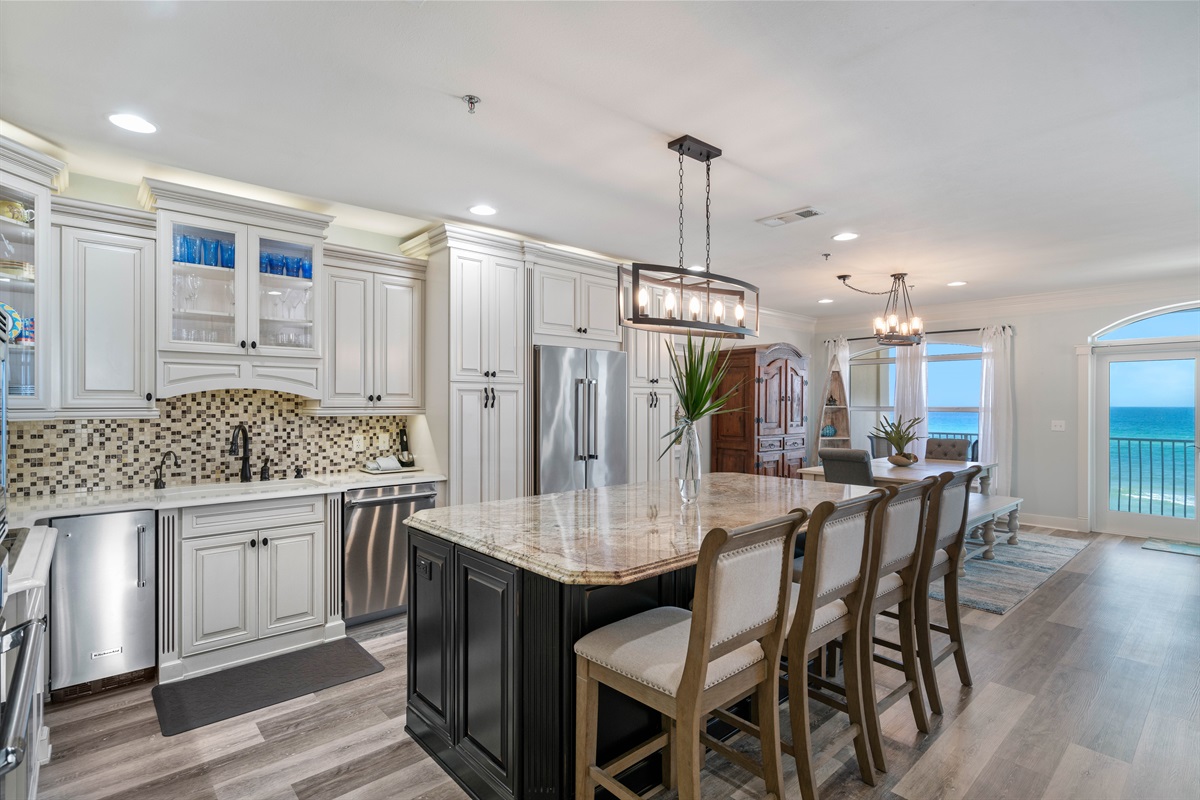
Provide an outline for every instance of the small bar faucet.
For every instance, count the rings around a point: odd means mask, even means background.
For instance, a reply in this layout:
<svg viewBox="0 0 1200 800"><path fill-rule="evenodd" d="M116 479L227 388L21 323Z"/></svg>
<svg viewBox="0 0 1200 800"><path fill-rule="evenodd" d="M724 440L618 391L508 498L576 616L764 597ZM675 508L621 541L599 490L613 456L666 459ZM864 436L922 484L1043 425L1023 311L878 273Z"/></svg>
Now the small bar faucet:
<svg viewBox="0 0 1200 800"><path fill-rule="evenodd" d="M173 468L180 468L180 460L177 454L173 450L169 450L163 455L159 465L154 467L156 474L154 485L155 489L166 489L165 474L165 468L169 458L173 458Z"/></svg>
<svg viewBox="0 0 1200 800"><path fill-rule="evenodd" d="M241 459L240 482L251 482L252 476L250 465L250 440L248 430L244 423L239 423L235 429L231 440L229 452L230 456L239 456L238 433L242 435L241 449L240 451Z"/></svg>

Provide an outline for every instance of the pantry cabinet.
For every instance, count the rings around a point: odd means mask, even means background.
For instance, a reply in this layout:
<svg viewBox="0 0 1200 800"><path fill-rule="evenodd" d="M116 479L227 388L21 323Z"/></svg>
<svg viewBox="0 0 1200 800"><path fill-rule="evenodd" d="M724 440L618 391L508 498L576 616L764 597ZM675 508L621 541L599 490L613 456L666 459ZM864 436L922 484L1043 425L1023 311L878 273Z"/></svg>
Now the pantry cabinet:
<svg viewBox="0 0 1200 800"><path fill-rule="evenodd" d="M449 490L450 504L473 503L514 498L525 495L525 407L523 386L499 383L455 383L451 388Z"/></svg>
<svg viewBox="0 0 1200 800"><path fill-rule="evenodd" d="M424 262L334 246L327 249L327 274L323 290L327 301L324 391L318 408L348 410L360 413L421 411L424 407Z"/></svg>
<svg viewBox="0 0 1200 800"><path fill-rule="evenodd" d="M634 387L629 390L629 476L631 484L646 481L669 480L672 476L673 452L663 453L669 442L663 436L674 427L674 393L665 387L659 388Z"/></svg>

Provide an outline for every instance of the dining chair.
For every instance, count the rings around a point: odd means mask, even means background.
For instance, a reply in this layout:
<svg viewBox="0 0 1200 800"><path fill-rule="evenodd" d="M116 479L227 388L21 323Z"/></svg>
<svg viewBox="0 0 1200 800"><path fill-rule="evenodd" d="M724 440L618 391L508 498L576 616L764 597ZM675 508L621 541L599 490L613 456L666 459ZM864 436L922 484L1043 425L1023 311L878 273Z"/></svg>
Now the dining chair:
<svg viewBox="0 0 1200 800"><path fill-rule="evenodd" d="M822 462L825 482L870 486L874 485L870 454L864 450L845 448L826 448L818 450L818 455Z"/></svg>
<svg viewBox="0 0 1200 800"><path fill-rule="evenodd" d="M963 555L970 488L982 467L974 466L965 470L941 473L930 493L913 594L914 614L918 654L925 691L932 713L942 715L943 708L937 684L936 667L950 655L954 657L962 685L972 685L962 629L959 596L958 568ZM931 623L928 587L937 579L943 580L947 626ZM949 636L950 643L935 655L932 648L932 636L934 632Z"/></svg>
<svg viewBox="0 0 1200 800"><path fill-rule="evenodd" d="M639 796L620 783L615 776L655 752L663 751L663 788L677 788L680 800L699 800L700 770L707 747L763 778L768 794L783 800L778 706L779 692L778 670L792 595L792 557L795 538L808 513L799 509L786 516L732 530L713 529L701 541L692 611L674 607L659 607L597 629L577 641L575 798L591 800L598 786L625 800L639 800ZM599 687L602 683L658 711L663 717L662 732L604 765L596 764ZM756 709L762 709L756 729L761 742L761 763L707 735L706 720L713 710L726 706L752 693Z"/></svg>
<svg viewBox="0 0 1200 800"><path fill-rule="evenodd" d="M894 450L884 437L873 434L867 434L871 445L871 451L873 458L883 458L893 454Z"/></svg>
<svg viewBox="0 0 1200 800"><path fill-rule="evenodd" d="M861 651L866 654L862 659L866 723L874 767L886 773L886 763L879 714L908 696L917 729L926 734L930 729L921 687L920 666L916 652L914 596L921 542L925 526L928 498L938 480L931 476L919 482L887 488L888 500L875 516L871 534L870 567L867 572L866 596L872 599L863 616ZM878 663L903 673L904 682L877 701L874 692L874 667ZM898 609L892 616L899 624L899 645L875 636L876 615L891 609ZM900 661L874 652L876 643L900 651Z"/></svg>
<svg viewBox="0 0 1200 800"><path fill-rule="evenodd" d="M961 461L967 461L971 449L972 441L964 438L929 438L926 442L926 458L931 459Z"/></svg>
<svg viewBox="0 0 1200 800"><path fill-rule="evenodd" d="M876 785L865 720L864 699L870 688L862 685L863 667L859 660L871 653L862 647L861 627L866 606L866 573L870 565L871 525L887 500L886 491L880 488L864 496L836 503L822 502L815 507L809 522L807 551L796 575L785 651L792 741L783 743L783 750L795 759L802 800L818 799L817 768L852 741L861 779L870 786ZM830 741L820 756L813 754L809 698L847 714L850 724ZM838 684L808 670L808 660L838 638L842 641L844 684Z"/></svg>

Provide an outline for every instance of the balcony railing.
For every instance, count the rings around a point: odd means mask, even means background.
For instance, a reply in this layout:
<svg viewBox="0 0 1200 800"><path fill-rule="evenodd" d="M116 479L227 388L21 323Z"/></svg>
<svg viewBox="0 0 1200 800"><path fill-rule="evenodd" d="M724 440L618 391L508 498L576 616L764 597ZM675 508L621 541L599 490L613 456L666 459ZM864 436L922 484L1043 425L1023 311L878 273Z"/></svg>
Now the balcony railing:
<svg viewBox="0 0 1200 800"><path fill-rule="evenodd" d="M1110 510L1172 517L1195 518L1195 472L1193 465L1195 440L1121 437L1111 437L1110 442L1110 483L1109 506Z"/></svg>

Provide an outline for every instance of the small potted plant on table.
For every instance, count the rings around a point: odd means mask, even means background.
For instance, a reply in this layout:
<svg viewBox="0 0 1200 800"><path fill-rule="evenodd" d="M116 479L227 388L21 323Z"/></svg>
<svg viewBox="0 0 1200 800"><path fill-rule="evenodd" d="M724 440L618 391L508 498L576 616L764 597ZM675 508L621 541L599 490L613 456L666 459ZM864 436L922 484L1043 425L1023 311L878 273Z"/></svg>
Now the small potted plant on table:
<svg viewBox="0 0 1200 800"><path fill-rule="evenodd" d="M920 438L914 431L924 418L915 418L906 421L899 417L893 423L885 416L872 432L887 441L896 453L887 457L889 462L897 466L910 466L918 461L918 457L907 450L910 444Z"/></svg>

